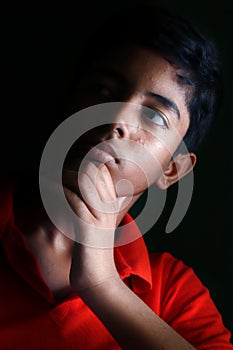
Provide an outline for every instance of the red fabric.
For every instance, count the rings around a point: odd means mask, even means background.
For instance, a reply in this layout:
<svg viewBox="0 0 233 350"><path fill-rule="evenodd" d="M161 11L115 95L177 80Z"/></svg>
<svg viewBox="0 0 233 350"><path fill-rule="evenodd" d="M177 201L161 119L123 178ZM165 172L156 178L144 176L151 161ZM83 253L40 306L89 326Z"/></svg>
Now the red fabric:
<svg viewBox="0 0 233 350"><path fill-rule="evenodd" d="M73 295L57 305L50 290L46 285L40 272L38 264L28 249L22 233L14 225L14 220L12 210L12 197L6 192L1 194L0 219L0 316L0 346L1 350L21 349L28 350L54 349L58 350L87 349L119 349L117 343L98 319L82 301L77 295ZM229 342L230 333L223 326L221 317L209 296L208 290L204 287L191 269L167 253L159 254L153 254L149 257L142 237L132 243L115 249L115 259L118 272L127 285L142 299L162 318L198 349L211 349L220 350L233 349L233 347ZM138 236L138 229L135 223L133 229ZM131 221L130 217L126 216L125 223Z"/></svg>

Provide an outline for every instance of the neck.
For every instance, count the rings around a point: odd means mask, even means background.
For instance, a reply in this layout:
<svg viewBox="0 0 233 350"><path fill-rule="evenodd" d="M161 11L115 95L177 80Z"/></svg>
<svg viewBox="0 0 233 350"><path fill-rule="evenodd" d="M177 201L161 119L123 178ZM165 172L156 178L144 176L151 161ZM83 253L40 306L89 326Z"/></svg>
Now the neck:
<svg viewBox="0 0 233 350"><path fill-rule="evenodd" d="M74 241L63 234L51 223L41 203L37 202L32 205L28 205L20 208L15 208L15 222L22 232L30 250L37 260L44 280L54 295L55 299L59 300L71 293L70 282L70 272L74 247L75 245ZM117 224L118 226L131 206L135 203L139 196L139 195L133 197L130 201L123 203L123 208L119 213L117 220Z"/></svg>

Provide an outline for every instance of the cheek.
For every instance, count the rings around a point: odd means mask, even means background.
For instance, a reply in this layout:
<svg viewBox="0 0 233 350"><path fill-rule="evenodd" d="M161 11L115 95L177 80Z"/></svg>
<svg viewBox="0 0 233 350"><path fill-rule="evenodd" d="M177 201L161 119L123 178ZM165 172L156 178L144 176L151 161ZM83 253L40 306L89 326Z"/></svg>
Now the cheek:
<svg viewBox="0 0 233 350"><path fill-rule="evenodd" d="M141 167L131 163L128 161L122 161L119 165L117 170L115 169L110 171L115 187L118 196L126 196L135 195L140 193L144 191L148 186L147 177L145 171Z"/></svg>
<svg viewBox="0 0 233 350"><path fill-rule="evenodd" d="M153 183L154 183L161 173L161 169L157 162L142 162L132 162L128 160L123 160L117 165L119 166L113 168L109 168L118 196L124 196L135 195L139 194L143 192Z"/></svg>
<svg viewBox="0 0 233 350"><path fill-rule="evenodd" d="M174 128L170 128L169 132L167 132L161 135L157 134L156 137L156 141L150 144L152 145L151 151L154 156L158 159L163 169L163 164L165 163L166 164L168 160L170 160L175 151L182 140L182 137L180 133Z"/></svg>

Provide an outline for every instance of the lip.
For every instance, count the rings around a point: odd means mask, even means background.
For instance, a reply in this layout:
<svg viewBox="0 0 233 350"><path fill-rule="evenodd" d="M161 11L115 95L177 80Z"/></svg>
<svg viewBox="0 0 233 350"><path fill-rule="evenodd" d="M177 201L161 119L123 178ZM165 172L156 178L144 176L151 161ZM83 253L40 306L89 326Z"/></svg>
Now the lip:
<svg viewBox="0 0 233 350"><path fill-rule="evenodd" d="M113 157L116 162L118 158L118 156L115 149L110 142L106 142L106 141L101 143L97 146L96 146L98 149L103 151Z"/></svg>
<svg viewBox="0 0 233 350"><path fill-rule="evenodd" d="M94 146L89 145L81 148L80 150L79 148L79 153L82 157L86 157L89 159L103 163L107 163L109 162L116 163L118 162L118 158L116 152L113 147L108 143L110 142L101 142L101 143Z"/></svg>
<svg viewBox="0 0 233 350"><path fill-rule="evenodd" d="M115 164L115 158L109 153L104 150L97 147L93 147L89 152L87 155L87 157L92 159L96 161L98 161L102 163L114 162Z"/></svg>

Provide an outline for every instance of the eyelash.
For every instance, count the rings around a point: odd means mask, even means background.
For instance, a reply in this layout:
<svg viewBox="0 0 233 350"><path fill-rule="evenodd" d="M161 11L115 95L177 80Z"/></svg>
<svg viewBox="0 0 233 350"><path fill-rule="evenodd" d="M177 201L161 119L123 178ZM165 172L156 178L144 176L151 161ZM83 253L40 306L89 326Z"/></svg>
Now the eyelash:
<svg viewBox="0 0 233 350"><path fill-rule="evenodd" d="M149 107L147 108L143 107L142 111L143 117L148 119L153 123L156 125L157 125L164 129L168 129L168 123L165 116L164 116L162 112L158 110L153 108L153 109ZM159 116L161 118L163 125L162 125L159 123L157 123L152 120L155 115Z"/></svg>
<svg viewBox="0 0 233 350"><path fill-rule="evenodd" d="M105 98L112 96L113 94L112 90L105 84L101 83L96 83L89 86L89 87L91 91L100 95L103 97L107 97ZM107 91L107 95L106 93Z"/></svg>

